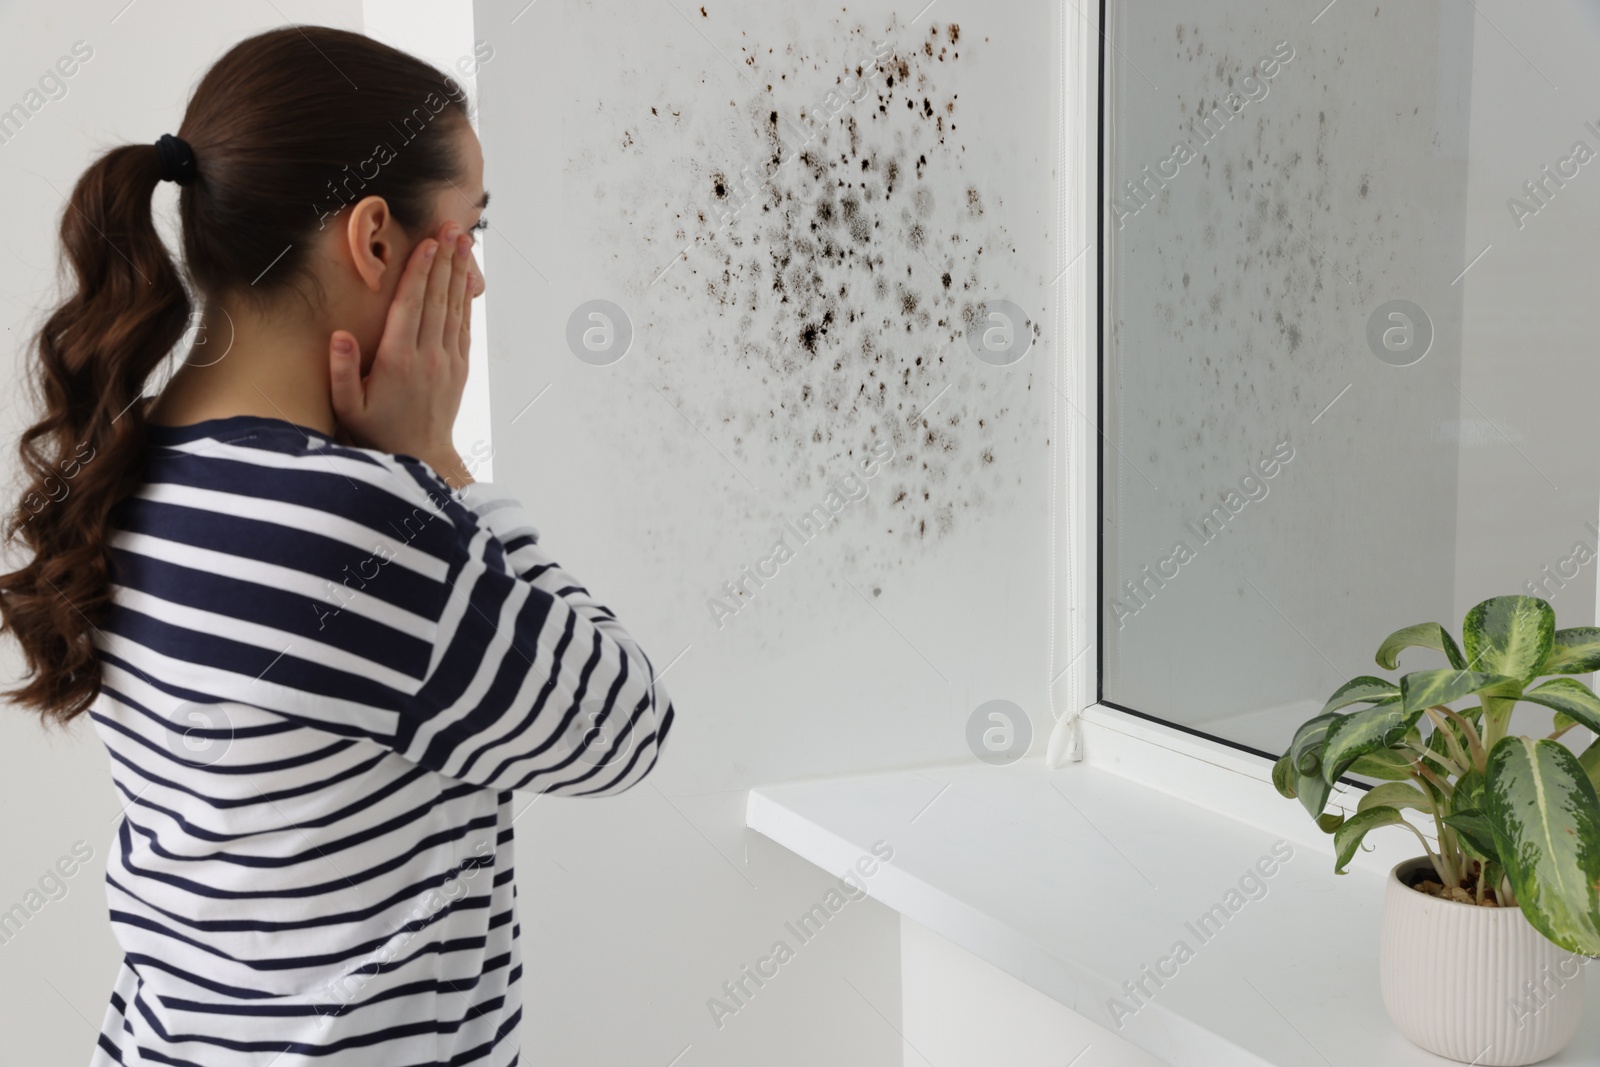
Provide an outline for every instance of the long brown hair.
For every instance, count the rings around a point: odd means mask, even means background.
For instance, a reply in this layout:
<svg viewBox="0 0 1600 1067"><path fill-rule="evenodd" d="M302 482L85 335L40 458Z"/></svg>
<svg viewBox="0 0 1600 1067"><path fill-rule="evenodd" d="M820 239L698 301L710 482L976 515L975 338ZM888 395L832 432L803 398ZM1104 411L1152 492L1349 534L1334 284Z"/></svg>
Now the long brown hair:
<svg viewBox="0 0 1600 1067"><path fill-rule="evenodd" d="M161 155L154 143L118 146L102 154L78 180L60 220L60 237L72 287L32 340L30 376L40 417L19 439L24 489L4 527L7 547L25 543L32 559L0 579L0 631L15 634L28 667L20 686L1 694L63 724L88 709L100 690L100 672L91 637L110 612L114 562L107 538L115 506L139 486L146 460L146 421L141 398L153 374L186 334L194 308L190 297L269 304L288 292L316 300L310 242L347 204L369 195L381 196L406 232L418 236L429 223L431 194L462 172L449 132L467 118L466 95L457 82L415 58L354 32L293 25L242 41L215 63L197 85L176 135L193 148L194 179L179 190L183 269L173 262L154 225L151 195L162 177Z"/></svg>

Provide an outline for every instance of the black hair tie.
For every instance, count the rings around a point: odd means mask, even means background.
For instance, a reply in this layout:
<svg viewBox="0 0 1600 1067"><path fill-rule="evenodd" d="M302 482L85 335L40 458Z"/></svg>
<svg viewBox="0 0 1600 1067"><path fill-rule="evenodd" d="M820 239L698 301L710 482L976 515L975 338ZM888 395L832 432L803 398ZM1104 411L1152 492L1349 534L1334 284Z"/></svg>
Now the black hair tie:
<svg viewBox="0 0 1600 1067"><path fill-rule="evenodd" d="M172 181L181 186L187 186L193 182L196 172L194 152L190 145L182 139L170 134L163 134L155 143L160 159L162 181Z"/></svg>

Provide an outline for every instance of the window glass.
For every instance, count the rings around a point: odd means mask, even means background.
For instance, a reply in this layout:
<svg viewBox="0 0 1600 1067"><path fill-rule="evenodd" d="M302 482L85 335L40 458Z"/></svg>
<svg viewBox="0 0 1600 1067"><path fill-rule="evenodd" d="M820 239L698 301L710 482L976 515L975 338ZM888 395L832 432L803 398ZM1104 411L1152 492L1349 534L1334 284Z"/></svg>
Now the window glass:
<svg viewBox="0 0 1600 1067"><path fill-rule="evenodd" d="M1457 634L1466 608L1494 594L1531 593L1550 599L1561 627L1594 624L1600 457L1593 430L1600 330L1600 61L1600 18L1593 4L1553 0L1531 21L1511 2L1334 3L1326 7L1233 0L1133 0L1108 4L1105 89L1102 422L1102 696L1105 701L1275 755L1341 681L1378 670L1372 653L1391 630L1437 620ZM1443 666L1443 658L1412 650L1401 669Z"/></svg>

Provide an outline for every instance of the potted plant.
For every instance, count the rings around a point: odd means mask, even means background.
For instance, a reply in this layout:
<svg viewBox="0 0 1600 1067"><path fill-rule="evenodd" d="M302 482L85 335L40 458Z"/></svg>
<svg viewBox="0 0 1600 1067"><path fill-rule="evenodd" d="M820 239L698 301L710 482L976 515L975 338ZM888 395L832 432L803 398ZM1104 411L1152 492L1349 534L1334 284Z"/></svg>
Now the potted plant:
<svg viewBox="0 0 1600 1067"><path fill-rule="evenodd" d="M1320 713L1302 725L1273 771L1274 786L1286 797L1297 798L1335 843L1335 871L1342 874L1369 831L1397 825L1416 833L1425 855L1397 865L1388 875L1380 950L1381 991L1390 1016L1408 1039L1436 1054L1488 1067L1531 1064L1556 1053L1570 1041L1582 1016L1582 957L1600 955L1600 741L1576 755L1561 739L1578 724L1600 734L1600 696L1572 676L1600 670L1600 627L1556 630L1553 608L1539 597L1507 596L1484 600L1464 616L1461 645L1437 622L1405 627L1384 639L1375 656L1380 667L1394 672L1402 649L1420 647L1442 652L1450 667L1409 672L1395 681L1362 675L1337 688ZM1521 701L1555 712L1548 737L1510 734L1511 711ZM1351 811L1325 811L1335 783L1346 773L1379 779ZM1404 818L1407 810L1431 824L1432 840Z"/></svg>

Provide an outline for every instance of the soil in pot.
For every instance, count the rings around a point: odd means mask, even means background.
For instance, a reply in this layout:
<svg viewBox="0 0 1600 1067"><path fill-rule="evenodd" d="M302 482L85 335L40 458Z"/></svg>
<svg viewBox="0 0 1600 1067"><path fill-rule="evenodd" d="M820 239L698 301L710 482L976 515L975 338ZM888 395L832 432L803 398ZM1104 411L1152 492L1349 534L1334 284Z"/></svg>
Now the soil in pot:
<svg viewBox="0 0 1600 1067"><path fill-rule="evenodd" d="M1493 907L1501 906L1498 887L1490 886L1483 889L1481 899L1478 894L1478 880L1481 873L1481 864L1474 860L1472 868L1467 876L1456 886L1445 886L1438 881L1436 873L1429 864L1402 874L1401 881L1416 891L1440 898L1462 903Z"/></svg>

